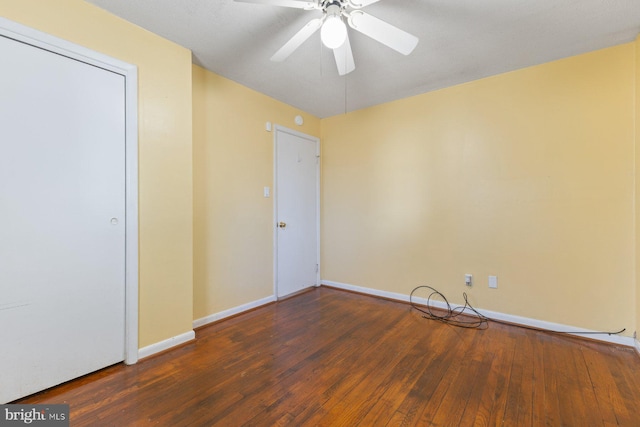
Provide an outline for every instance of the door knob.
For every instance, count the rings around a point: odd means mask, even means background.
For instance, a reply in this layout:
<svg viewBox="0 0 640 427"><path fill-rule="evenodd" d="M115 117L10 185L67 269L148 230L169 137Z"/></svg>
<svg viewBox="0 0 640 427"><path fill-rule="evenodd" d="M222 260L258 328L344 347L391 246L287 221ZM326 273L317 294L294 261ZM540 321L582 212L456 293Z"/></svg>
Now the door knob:
<svg viewBox="0 0 640 427"><path fill-rule="evenodd" d="M284 222L279 222L278 225L279 228L286 228L286 225L288 225Z"/></svg>

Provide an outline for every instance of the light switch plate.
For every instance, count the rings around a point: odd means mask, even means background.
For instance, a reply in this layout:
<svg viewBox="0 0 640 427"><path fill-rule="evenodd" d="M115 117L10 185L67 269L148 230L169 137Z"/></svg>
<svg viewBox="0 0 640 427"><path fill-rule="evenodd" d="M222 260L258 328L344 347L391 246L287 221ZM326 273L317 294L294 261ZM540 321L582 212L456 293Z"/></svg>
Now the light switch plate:
<svg viewBox="0 0 640 427"><path fill-rule="evenodd" d="M488 282L489 286L489 288L497 288L498 286L497 276L489 276Z"/></svg>

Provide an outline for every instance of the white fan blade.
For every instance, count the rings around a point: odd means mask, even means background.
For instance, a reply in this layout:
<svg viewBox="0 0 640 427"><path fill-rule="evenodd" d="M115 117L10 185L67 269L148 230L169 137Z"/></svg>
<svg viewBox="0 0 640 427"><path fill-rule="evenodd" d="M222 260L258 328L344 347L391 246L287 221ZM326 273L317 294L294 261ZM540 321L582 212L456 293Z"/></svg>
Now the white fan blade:
<svg viewBox="0 0 640 427"><path fill-rule="evenodd" d="M310 21L300 30L271 57L271 61L278 62L284 61L291 54L314 33L321 27L323 20L324 19L318 18Z"/></svg>
<svg viewBox="0 0 640 427"><path fill-rule="evenodd" d="M347 74L351 72L355 69L355 64L352 51L349 40L348 35L344 43L339 47L333 50L336 63L338 70L339 75L342 76Z"/></svg>
<svg viewBox="0 0 640 427"><path fill-rule="evenodd" d="M356 10L351 12L348 18L348 22L351 27L356 30L393 49L405 55L410 54L416 46L418 42L418 38L390 24L360 10Z"/></svg>
<svg viewBox="0 0 640 427"><path fill-rule="evenodd" d="M359 9L365 7L369 5L377 2L381 0L349 0L349 4L354 8Z"/></svg>
<svg viewBox="0 0 640 427"><path fill-rule="evenodd" d="M314 9L319 8L317 2L313 1L284 0L234 0L237 2L241 2L259 4L275 6L294 8L307 9Z"/></svg>

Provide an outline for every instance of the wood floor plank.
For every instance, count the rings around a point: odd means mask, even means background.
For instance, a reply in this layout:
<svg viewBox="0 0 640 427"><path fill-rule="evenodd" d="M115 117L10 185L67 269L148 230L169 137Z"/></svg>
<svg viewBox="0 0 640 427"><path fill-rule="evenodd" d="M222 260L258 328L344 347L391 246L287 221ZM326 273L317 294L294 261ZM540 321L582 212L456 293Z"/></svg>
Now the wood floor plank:
<svg viewBox="0 0 640 427"><path fill-rule="evenodd" d="M321 287L296 296L196 330L196 341L130 366L119 364L26 398L15 403L69 403L71 426L454 426L541 426L640 425L640 359L633 349L492 323L487 330L461 329L425 318L407 304Z"/></svg>
<svg viewBox="0 0 640 427"><path fill-rule="evenodd" d="M461 386L469 391L466 400L466 404L460 420L460 425L472 425L483 404L484 395L495 396L495 390L489 390L486 385L490 383L492 368L496 355L493 341L487 338L491 335L483 331L473 331L482 333L476 335L475 333L471 356L475 369L471 374L473 376L467 384Z"/></svg>
<svg viewBox="0 0 640 427"><path fill-rule="evenodd" d="M531 358L531 353L532 349L528 332L520 336L513 348L514 350L508 383L506 403L503 421L506 425L532 426L532 411L531 404L533 397L533 386L532 382L533 370L533 361Z"/></svg>
<svg viewBox="0 0 640 427"><path fill-rule="evenodd" d="M583 376L586 372L581 372L577 365L575 356L576 352L573 346L564 345L564 343L556 348L554 360L556 364L559 392L557 396L560 412L560 420L563 425L576 425L579 423L584 426L591 426L602 425L602 420L599 411L596 413L597 407L587 407L586 400L592 389L583 387ZM593 413L593 417L586 416L588 412Z"/></svg>
<svg viewBox="0 0 640 427"><path fill-rule="evenodd" d="M361 425L387 425L398 413L395 408L400 408L402 404L416 384L419 377L423 375L429 364L424 362L428 357L428 350L426 350L424 345L420 345L420 340L413 331L413 336L407 339L407 349L400 364L400 370L389 372L384 382L378 386L376 392L379 397L376 403L369 408L360 421ZM432 335L430 339L437 339L437 335ZM444 332L444 328L439 328L440 333Z"/></svg>
<svg viewBox="0 0 640 427"><path fill-rule="evenodd" d="M460 358L460 363L455 371L448 378L449 385L445 396L435 412L427 418L436 425L462 425L462 418L467 411L476 411L479 404L479 395L473 395L474 389L483 387L487 377L490 365L489 361L484 357L483 344L484 331L474 331L473 337L465 337L468 341L465 352L460 352L454 356Z"/></svg>
<svg viewBox="0 0 640 427"><path fill-rule="evenodd" d="M531 412L532 410L532 426L545 425L545 390L544 373L545 369L544 360L544 341L547 337L543 334L529 331L531 346L532 375L530 379L532 383Z"/></svg>
<svg viewBox="0 0 640 427"><path fill-rule="evenodd" d="M491 359L487 378L483 385L479 390L479 398L478 408L473 422L467 425L485 426L502 425L505 409L507 402L509 381L515 352L516 340L507 334L486 334L487 336L485 349L487 357ZM495 325L500 328L504 328L504 325Z"/></svg>
<svg viewBox="0 0 640 427"><path fill-rule="evenodd" d="M609 368L598 352L587 351L582 353L585 359L585 363L588 368L591 384L593 388L597 406L605 425L617 425L621 419L629 422L630 418L616 384L611 375Z"/></svg>
<svg viewBox="0 0 640 427"><path fill-rule="evenodd" d="M388 332L380 337L372 348L372 353L376 354L377 358L376 366L373 366L374 376L368 377L366 381L359 381L346 399L342 399L332 408L333 420L347 423L351 425L367 425L363 419L370 413L375 412L374 407L382 408L386 404L380 402L386 390L406 378L406 374L415 372L405 364L413 362L413 358L408 359L404 357L413 345L415 340L411 332L412 323L401 321L411 317L399 312L400 316L392 329L399 333ZM388 357L379 357L384 353L388 354ZM363 355L365 361L371 356ZM387 350L390 345L393 351ZM332 422L331 417L326 420Z"/></svg>
<svg viewBox="0 0 640 427"><path fill-rule="evenodd" d="M433 415L426 410L425 403L434 400L434 396L437 386L442 382L451 363L451 354L455 355L460 350L460 340L451 326L435 322L429 322L431 332L428 336L434 340L425 340L427 346L424 350L423 367L422 371L417 371L414 385L393 416L397 420L400 414L404 414L401 425L421 425L420 418L424 415L427 419ZM434 335L433 330L442 334L443 335Z"/></svg>

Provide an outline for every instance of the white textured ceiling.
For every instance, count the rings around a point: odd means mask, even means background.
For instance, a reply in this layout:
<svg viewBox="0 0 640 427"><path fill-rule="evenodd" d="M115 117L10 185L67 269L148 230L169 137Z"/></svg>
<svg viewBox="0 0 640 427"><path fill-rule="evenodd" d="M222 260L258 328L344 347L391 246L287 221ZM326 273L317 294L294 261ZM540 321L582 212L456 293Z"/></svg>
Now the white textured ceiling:
<svg viewBox="0 0 640 427"><path fill-rule="evenodd" d="M640 30L640 0L382 0L365 8L366 12L419 37L420 41L411 55L404 56L351 29L349 34L356 66L356 71L342 77L338 76L332 52L321 45L318 31L284 62L274 63L268 59L291 37L311 19L320 16L321 12L236 2L232 0L86 0L125 19L191 50L194 62L218 74L318 117L323 118L489 76L634 40Z"/></svg>

